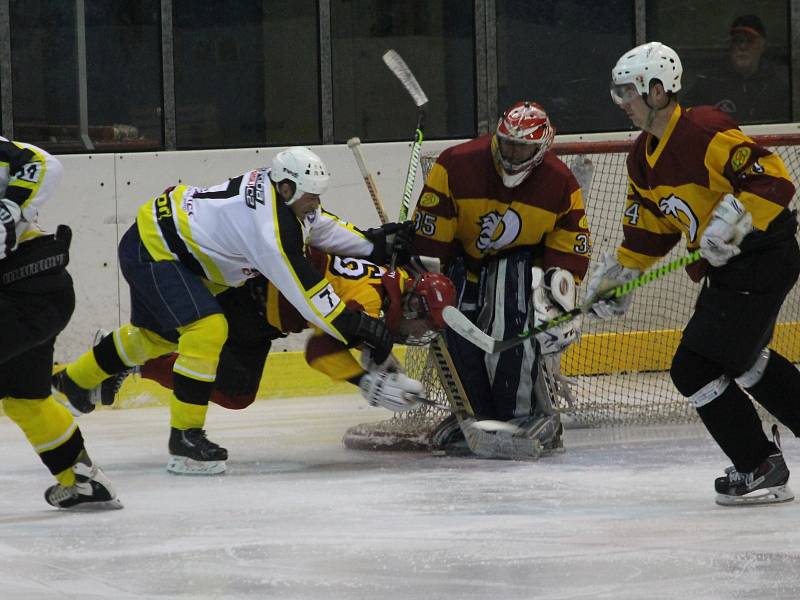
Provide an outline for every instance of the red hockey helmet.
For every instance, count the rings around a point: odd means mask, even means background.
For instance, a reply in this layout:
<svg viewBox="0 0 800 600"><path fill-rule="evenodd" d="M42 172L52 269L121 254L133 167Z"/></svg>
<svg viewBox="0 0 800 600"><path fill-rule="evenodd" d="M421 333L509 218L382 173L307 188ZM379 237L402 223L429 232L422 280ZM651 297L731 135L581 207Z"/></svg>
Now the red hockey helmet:
<svg viewBox="0 0 800 600"><path fill-rule="evenodd" d="M425 345L431 342L446 325L442 314L444 307L455 303L456 297L454 284L445 276L437 273L424 272L411 280L407 280L405 289L400 294L397 276L391 277L391 271L383 274L383 283L389 299L387 310L387 325L398 342L410 345Z"/></svg>
<svg viewBox="0 0 800 600"><path fill-rule="evenodd" d="M523 101L515 104L506 110L500 119L492 143L492 152L495 163L506 187L516 187L528 176L534 167L540 164L553 142L555 134L555 130L543 108L538 103Z"/></svg>

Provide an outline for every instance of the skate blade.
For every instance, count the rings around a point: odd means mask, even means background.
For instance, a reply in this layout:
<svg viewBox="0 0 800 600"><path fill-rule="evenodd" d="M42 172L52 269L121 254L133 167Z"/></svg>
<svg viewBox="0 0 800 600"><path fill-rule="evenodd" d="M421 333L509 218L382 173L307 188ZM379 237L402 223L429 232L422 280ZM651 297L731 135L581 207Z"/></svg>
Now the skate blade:
<svg viewBox="0 0 800 600"><path fill-rule="evenodd" d="M50 505L61 510L73 512L89 512L122 509L124 506L118 498L106 501L86 501L72 506L66 507L55 505Z"/></svg>
<svg viewBox="0 0 800 600"><path fill-rule="evenodd" d="M748 494L741 496L734 496L723 494L717 494L716 503L721 506L750 506L782 503L794 500L794 494L788 485L782 485L756 490Z"/></svg>
<svg viewBox="0 0 800 600"><path fill-rule="evenodd" d="M171 473L181 475L215 475L224 473L226 469L226 465L225 461L198 461L187 457L175 456L171 456L166 466L166 470Z"/></svg>

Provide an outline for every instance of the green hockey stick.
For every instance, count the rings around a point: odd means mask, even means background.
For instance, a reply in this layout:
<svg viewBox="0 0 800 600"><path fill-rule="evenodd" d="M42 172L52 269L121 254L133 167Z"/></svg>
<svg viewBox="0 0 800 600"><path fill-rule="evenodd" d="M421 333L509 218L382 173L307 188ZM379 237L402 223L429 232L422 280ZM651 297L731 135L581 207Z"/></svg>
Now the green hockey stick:
<svg viewBox="0 0 800 600"><path fill-rule="evenodd" d="M588 300L578 307L531 329L522 332L516 336L506 340L500 340L490 336L470 321L466 316L453 306L446 307L443 312L443 317L448 326L454 331L487 353L492 354L502 352L518 345L530 338L553 327L563 324L582 314L588 313L595 303L606 300L621 298L638 288L681 268L698 261L701 257L698 250L663 265Z"/></svg>

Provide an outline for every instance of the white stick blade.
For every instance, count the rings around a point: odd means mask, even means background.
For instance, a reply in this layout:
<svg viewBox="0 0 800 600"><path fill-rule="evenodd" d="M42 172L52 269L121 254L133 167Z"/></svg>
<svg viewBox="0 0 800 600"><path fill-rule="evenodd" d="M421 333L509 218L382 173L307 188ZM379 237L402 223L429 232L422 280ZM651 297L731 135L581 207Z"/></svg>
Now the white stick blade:
<svg viewBox="0 0 800 600"><path fill-rule="evenodd" d="M475 325L462 313L456 308L452 306L446 306L443 311L442 315L444 320L449 327L459 335L471 342L485 352L489 353L493 353L496 340L482 331Z"/></svg>
<svg viewBox="0 0 800 600"><path fill-rule="evenodd" d="M409 93L414 101L417 107L421 107L428 102L428 99L412 72L405 62L395 50L389 49L383 56L383 60L387 66L395 75L400 81Z"/></svg>

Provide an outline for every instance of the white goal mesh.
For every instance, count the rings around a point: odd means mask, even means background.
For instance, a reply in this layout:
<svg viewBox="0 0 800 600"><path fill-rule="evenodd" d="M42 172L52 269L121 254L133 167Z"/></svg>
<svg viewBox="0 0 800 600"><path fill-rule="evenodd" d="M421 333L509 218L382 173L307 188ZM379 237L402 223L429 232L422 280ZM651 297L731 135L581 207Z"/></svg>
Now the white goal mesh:
<svg viewBox="0 0 800 600"><path fill-rule="evenodd" d="M697 420L695 409L673 388L668 372L670 361L692 309L699 289L684 272L678 272L655 281L637 291L631 308L624 318L604 323L584 321L581 340L566 351L561 359L561 372L569 379L571 392L568 402L561 396L559 409L569 422L587 426L673 424ZM584 200L593 240L593 260L617 247L621 239L620 211L626 190L625 158L631 142L586 142L554 145L554 150L574 171L584 190ZM448 413L439 409L425 407L376 423L362 424L348 431L343 442L349 447L387 449L421 449L427 447L427 436ZM787 298L771 345L794 362L800 361L800 300L796 286ZM426 348L407 348L406 367L410 375L424 382L430 398L441 404L448 403ZM800 181L800 134L753 136L757 142L778 152L786 164L796 184ZM665 260L671 260L687 253L682 241ZM422 160L423 172L427 174L436 157L427 154ZM587 159L593 164L593 174L586 169Z"/></svg>

